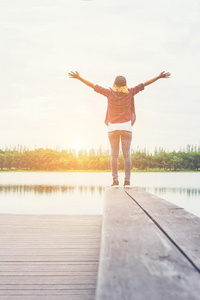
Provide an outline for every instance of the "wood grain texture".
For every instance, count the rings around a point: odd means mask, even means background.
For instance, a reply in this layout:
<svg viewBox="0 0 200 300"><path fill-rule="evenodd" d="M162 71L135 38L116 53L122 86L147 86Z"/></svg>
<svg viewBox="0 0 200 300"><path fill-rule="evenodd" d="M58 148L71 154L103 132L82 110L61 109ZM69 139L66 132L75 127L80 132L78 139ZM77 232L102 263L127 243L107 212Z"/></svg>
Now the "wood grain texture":
<svg viewBox="0 0 200 300"><path fill-rule="evenodd" d="M131 197L137 201L137 202L162 228L185 253L197 267L200 272L200 218L186 211L182 208L172 203L160 198L155 195L145 192L139 188L135 188L131 189L127 189L126 191Z"/></svg>
<svg viewBox="0 0 200 300"><path fill-rule="evenodd" d="M101 236L101 230L102 216L96 215L97 216L54 215L12 215L6 214L0 216L0 300L13 300L22 299L31 300L39 299L58 300L56 299L65 300L94 300L95 296Z"/></svg>
<svg viewBox="0 0 200 300"><path fill-rule="evenodd" d="M200 289L199 281L200 279L199 274L196 270L146 214L127 194L123 188L117 189L108 189L105 202L103 222L101 251L96 300L130 300L134 299L141 300L147 299L160 300L176 299L177 300L199 299Z"/></svg>

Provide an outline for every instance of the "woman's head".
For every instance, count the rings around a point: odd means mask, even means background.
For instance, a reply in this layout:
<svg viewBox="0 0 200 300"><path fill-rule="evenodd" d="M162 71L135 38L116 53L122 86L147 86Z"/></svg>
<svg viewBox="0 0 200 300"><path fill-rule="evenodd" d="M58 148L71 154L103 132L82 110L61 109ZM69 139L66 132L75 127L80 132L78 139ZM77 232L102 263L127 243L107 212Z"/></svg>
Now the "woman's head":
<svg viewBox="0 0 200 300"><path fill-rule="evenodd" d="M117 76L115 79L113 86L113 91L116 92L121 92L127 94L129 93L128 88L126 84L127 84L126 79L124 76Z"/></svg>
<svg viewBox="0 0 200 300"><path fill-rule="evenodd" d="M124 86L126 86L126 78L123 76L117 76L115 79L114 84L119 87Z"/></svg>

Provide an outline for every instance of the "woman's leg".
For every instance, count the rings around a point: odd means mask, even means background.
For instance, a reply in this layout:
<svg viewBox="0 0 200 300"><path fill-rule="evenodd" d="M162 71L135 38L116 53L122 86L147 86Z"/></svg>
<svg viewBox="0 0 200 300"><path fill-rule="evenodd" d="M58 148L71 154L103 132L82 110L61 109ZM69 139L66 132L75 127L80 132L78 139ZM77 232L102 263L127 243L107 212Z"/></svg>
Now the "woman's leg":
<svg viewBox="0 0 200 300"><path fill-rule="evenodd" d="M130 181L131 171L131 164L130 149L132 137L132 132L126 131L121 131L121 138L122 150L124 158L125 177L125 181Z"/></svg>
<svg viewBox="0 0 200 300"><path fill-rule="evenodd" d="M111 147L111 167L113 179L113 181L118 180L118 161L119 149L120 135L118 131L114 131L112 132L108 132L108 135Z"/></svg>

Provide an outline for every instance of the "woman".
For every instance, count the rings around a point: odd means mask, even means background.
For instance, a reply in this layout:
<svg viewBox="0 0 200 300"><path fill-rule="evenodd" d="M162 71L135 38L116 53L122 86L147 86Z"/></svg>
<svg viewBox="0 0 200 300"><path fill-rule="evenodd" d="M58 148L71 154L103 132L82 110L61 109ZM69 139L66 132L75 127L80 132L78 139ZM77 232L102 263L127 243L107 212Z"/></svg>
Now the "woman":
<svg viewBox="0 0 200 300"><path fill-rule="evenodd" d="M132 127L135 121L134 95L143 90L145 86L151 84L161 78L169 78L171 74L167 72L162 72L156 77L138 85L133 88L127 88L126 78L122 76L116 76L112 89L106 89L98 85L96 85L88 81L81 77L77 71L75 72L71 72L68 74L70 78L74 78L79 80L88 86L92 88L97 92L107 97L108 103L106 118L105 122L108 126L108 135L111 147L111 165L113 180L112 187L119 187L118 174L118 161L120 138L121 140L122 149L124 160L125 176L124 187L130 187L131 166L130 149L131 142L132 138Z"/></svg>

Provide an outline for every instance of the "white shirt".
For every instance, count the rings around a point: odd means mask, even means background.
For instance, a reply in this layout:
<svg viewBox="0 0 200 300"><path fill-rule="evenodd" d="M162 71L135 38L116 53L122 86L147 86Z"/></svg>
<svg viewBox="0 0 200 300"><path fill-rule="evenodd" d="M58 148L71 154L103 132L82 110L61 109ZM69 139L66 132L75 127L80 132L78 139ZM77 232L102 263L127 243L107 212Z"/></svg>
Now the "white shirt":
<svg viewBox="0 0 200 300"><path fill-rule="evenodd" d="M131 119L130 121L122 123L110 123L109 121L108 126L108 132L117 131L115 130L120 130L131 131L132 133Z"/></svg>

